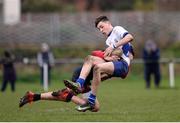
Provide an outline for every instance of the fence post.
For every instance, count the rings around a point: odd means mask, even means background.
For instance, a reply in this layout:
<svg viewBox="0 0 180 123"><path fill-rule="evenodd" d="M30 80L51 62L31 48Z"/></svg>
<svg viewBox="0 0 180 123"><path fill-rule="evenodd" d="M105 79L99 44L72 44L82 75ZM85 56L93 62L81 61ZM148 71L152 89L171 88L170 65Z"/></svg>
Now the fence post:
<svg viewBox="0 0 180 123"><path fill-rule="evenodd" d="M48 91L48 67L47 63L43 63L43 81L44 79L43 83L44 91Z"/></svg>
<svg viewBox="0 0 180 123"><path fill-rule="evenodd" d="M175 87L174 74L174 65L173 61L170 61L169 64L169 83L171 88L174 88Z"/></svg>

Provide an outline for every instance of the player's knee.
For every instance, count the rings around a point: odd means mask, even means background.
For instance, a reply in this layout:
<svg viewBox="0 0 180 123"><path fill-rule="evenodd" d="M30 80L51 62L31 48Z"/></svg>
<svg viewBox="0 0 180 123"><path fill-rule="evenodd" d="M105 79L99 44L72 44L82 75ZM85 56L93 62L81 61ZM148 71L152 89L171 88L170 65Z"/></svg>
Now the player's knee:
<svg viewBox="0 0 180 123"><path fill-rule="evenodd" d="M96 64L93 69L93 72L99 72L101 70L101 66L98 64Z"/></svg>
<svg viewBox="0 0 180 123"><path fill-rule="evenodd" d="M89 55L85 58L85 62L89 62L92 61L92 57L93 56Z"/></svg>

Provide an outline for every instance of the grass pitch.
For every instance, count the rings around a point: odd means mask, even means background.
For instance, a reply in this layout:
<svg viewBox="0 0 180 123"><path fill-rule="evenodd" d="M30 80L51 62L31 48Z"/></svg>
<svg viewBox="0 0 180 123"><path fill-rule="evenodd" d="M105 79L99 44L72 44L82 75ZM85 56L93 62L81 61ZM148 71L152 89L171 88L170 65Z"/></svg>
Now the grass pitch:
<svg viewBox="0 0 180 123"><path fill-rule="evenodd" d="M136 121L140 122L147 121L176 121L174 122L180 121L180 85L179 83L180 79L176 78L176 88L172 89L169 88L167 79L162 80L160 89L155 89L153 85L151 89L145 89L145 85L143 79L139 77L131 77L131 76L124 80L120 79L112 79L101 83L98 94L98 98L101 104L101 108L99 112L93 113L88 111L84 113L75 111L75 104L71 103L67 103L55 101L41 101L26 105L23 108L19 109L18 105L19 99L27 90L31 90L34 92L43 92L42 86L38 82L28 83L22 82L18 82L15 94L11 92L9 86L5 92L0 94L0 121L3 122L22 122L36 122L40 121L45 122L75 122L91 122L95 121L112 122L119 121L117 122L132 121ZM57 90L64 87L63 83L57 80L53 80L49 89L50 91Z"/></svg>

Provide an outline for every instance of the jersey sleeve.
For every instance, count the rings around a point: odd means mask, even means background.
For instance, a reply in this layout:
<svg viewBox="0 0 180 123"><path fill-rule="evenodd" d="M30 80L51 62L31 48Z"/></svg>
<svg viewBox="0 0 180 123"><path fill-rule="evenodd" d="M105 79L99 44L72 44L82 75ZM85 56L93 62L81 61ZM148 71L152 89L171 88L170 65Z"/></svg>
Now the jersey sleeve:
<svg viewBox="0 0 180 123"><path fill-rule="evenodd" d="M116 35L119 35L117 36L121 39L123 38L128 34L129 34L127 30L120 26L116 26L114 30Z"/></svg>

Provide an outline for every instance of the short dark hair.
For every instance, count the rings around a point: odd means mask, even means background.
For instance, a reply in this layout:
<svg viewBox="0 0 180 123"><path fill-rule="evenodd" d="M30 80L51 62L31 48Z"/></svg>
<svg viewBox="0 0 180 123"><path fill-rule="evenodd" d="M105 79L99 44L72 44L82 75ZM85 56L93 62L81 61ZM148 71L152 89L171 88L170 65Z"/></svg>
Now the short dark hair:
<svg viewBox="0 0 180 123"><path fill-rule="evenodd" d="M98 23L102 21L105 22L103 21L108 21L110 20L106 17L108 16L98 16L100 17L96 18L95 23L95 27L97 27Z"/></svg>

